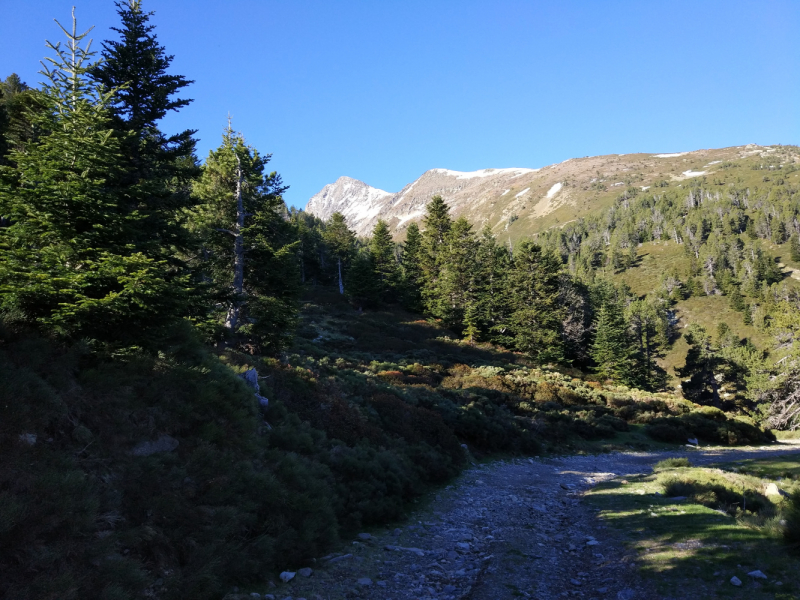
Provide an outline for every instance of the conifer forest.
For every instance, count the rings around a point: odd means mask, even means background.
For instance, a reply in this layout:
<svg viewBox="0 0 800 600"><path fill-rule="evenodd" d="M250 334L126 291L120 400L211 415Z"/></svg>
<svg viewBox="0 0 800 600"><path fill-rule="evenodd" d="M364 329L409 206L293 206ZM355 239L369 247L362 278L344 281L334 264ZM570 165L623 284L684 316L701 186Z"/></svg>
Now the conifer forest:
<svg viewBox="0 0 800 600"><path fill-rule="evenodd" d="M610 203L566 223L511 238L493 224L455 214L441 194L429 197L422 216L399 232L380 218L368 237L357 236L341 211L324 220L284 202L289 183L271 168L270 148L256 148L221 114L219 145L205 157L197 154L197 131L163 131L163 118L190 105L193 81L176 74L144 2L117 2L118 24L102 43L91 46L83 23L61 22L60 42L48 42L41 87L31 87L13 73L0 80L0 595L10 599L221 599L235 586L257 585L333 551L361 531L400 524L417 504L479 462L520 457L680 448L686 445L767 446L800 430L800 281L790 275L800 264L800 155L794 146L779 147L780 160L720 164L724 184L706 177L652 186L620 185ZM800 491L792 497L796 538L800 540ZM654 248L670 254L653 268L645 268Z"/></svg>

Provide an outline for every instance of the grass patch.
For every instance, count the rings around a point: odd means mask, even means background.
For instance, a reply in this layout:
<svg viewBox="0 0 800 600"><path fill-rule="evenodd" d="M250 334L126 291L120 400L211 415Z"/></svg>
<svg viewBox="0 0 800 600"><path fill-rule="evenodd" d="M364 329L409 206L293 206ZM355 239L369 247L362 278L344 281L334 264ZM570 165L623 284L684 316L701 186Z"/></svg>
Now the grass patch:
<svg viewBox="0 0 800 600"><path fill-rule="evenodd" d="M679 468L688 467L692 466L691 462L686 458L670 458L657 462L653 469L655 472L660 471Z"/></svg>
<svg viewBox="0 0 800 600"><path fill-rule="evenodd" d="M673 597L686 597L686 590L692 590L692 598L795 598L800 590L800 575L797 571L797 555L789 552L786 542L800 542L800 505L780 496L765 496L766 487L776 480L763 476L800 469L799 456L747 461L748 473L729 463L702 468L689 466L684 459L668 459L657 464L653 474L612 481L599 485L587 494L587 501L599 510L599 515L610 527L625 533L626 544L640 555L638 561L644 576L652 578L660 593ZM767 575L768 580L755 580L746 575L758 569ZM734 587L728 581L735 575L744 583L741 588ZM796 529L789 519L797 517ZM786 480L777 483L786 488ZM797 531L797 541L790 536Z"/></svg>

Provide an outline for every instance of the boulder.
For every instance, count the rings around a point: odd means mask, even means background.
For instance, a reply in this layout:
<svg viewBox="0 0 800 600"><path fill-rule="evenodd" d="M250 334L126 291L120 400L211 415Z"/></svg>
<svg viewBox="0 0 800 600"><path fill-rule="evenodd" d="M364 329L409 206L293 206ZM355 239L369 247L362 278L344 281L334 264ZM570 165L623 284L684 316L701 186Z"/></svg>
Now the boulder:
<svg viewBox="0 0 800 600"><path fill-rule="evenodd" d="M780 488L773 482L769 484L766 488L765 493L766 496L779 496L786 497L790 495L785 491Z"/></svg>
<svg viewBox="0 0 800 600"><path fill-rule="evenodd" d="M759 570L750 571L747 575L752 578L757 579L767 579L767 576L761 571Z"/></svg>
<svg viewBox="0 0 800 600"><path fill-rule="evenodd" d="M734 576L729 580L731 584L739 588L742 584L741 580L738 577Z"/></svg>
<svg viewBox="0 0 800 600"><path fill-rule="evenodd" d="M280 572L279 578L285 583L286 583L290 581L295 577L296 573L294 572L285 571L281 573Z"/></svg>
<svg viewBox="0 0 800 600"><path fill-rule="evenodd" d="M302 577L310 577L314 571L310 568L302 568L297 571L297 575L301 576Z"/></svg>

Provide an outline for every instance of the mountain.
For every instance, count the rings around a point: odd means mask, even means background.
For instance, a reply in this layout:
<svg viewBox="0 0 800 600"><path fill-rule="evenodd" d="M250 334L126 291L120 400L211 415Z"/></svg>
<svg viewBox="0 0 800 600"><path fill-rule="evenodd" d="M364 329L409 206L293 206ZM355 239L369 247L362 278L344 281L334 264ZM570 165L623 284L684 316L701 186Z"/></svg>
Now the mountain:
<svg viewBox="0 0 800 600"><path fill-rule="evenodd" d="M326 186L309 200L305 211L325 220L334 212L341 211L358 236L368 236L379 218L386 220L396 237L404 238L404 231L411 222L420 220L431 197L438 194L448 203L454 216L465 216L479 227L488 223L496 234L516 239L556 225L560 225L609 206L630 185L645 190L654 187L682 186L684 182L698 178L711 181L719 171L745 165L741 161L752 157L769 158L782 146L745 146L671 153L609 155L571 159L542 168L503 168L464 172L442 169L431 169L396 193L389 193L348 177L343 177Z"/></svg>

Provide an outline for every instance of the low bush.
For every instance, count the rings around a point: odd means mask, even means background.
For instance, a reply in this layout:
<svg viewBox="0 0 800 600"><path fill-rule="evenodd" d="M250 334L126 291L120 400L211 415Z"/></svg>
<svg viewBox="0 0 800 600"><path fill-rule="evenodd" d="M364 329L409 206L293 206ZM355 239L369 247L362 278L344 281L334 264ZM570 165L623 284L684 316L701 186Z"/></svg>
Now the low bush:
<svg viewBox="0 0 800 600"><path fill-rule="evenodd" d="M653 470L655 471L659 471L678 468L684 468L693 466L692 465L688 458L669 458L658 462L654 465ZM680 495L679 493L674 495Z"/></svg>

